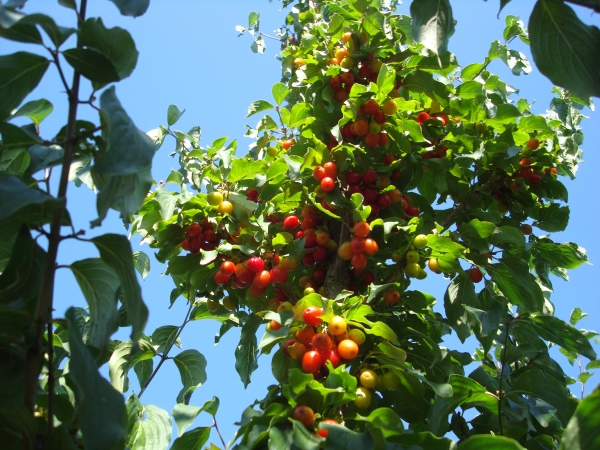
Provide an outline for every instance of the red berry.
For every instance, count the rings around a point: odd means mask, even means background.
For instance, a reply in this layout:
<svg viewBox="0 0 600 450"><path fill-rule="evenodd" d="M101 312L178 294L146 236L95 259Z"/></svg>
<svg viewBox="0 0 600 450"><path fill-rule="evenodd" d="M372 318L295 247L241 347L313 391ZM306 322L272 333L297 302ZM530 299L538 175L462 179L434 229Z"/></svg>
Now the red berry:
<svg viewBox="0 0 600 450"><path fill-rule="evenodd" d="M378 178L377 172L374 170L370 169L363 173L362 178L362 182L366 185L370 185L375 184Z"/></svg>
<svg viewBox="0 0 600 450"><path fill-rule="evenodd" d="M310 326L315 326L321 323L322 319L317 316L322 316L323 312L321 308L314 306L309 306L304 310L303 315L303 319L306 324Z"/></svg>
<svg viewBox="0 0 600 450"><path fill-rule="evenodd" d="M326 192L330 192L334 190L335 186L335 181L330 177L324 177L321 181L321 188Z"/></svg>
<svg viewBox="0 0 600 450"><path fill-rule="evenodd" d="M283 222L283 226L285 229L292 230L298 227L299 223L299 219L295 216L293 215L285 218Z"/></svg>
<svg viewBox="0 0 600 450"><path fill-rule="evenodd" d="M480 283L478 282L482 281L483 277L482 273L479 268L474 267L469 270L469 276L471 280L475 283Z"/></svg>
<svg viewBox="0 0 600 450"><path fill-rule="evenodd" d="M253 257L248 260L248 264L247 269L255 273L261 272L264 268L264 261L259 257Z"/></svg>

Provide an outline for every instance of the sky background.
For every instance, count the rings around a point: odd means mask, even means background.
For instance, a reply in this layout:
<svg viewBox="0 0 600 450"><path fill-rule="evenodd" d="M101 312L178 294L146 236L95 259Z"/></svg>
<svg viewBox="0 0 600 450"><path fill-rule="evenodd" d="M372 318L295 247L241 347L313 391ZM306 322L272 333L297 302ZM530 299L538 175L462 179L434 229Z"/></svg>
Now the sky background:
<svg viewBox="0 0 600 450"><path fill-rule="evenodd" d="M106 0L89 1L88 17L101 16L107 27L119 26L131 32L140 53L137 67L130 78L116 84L117 96L137 126L146 132L166 122L166 110L171 103L187 111L174 128L185 132L195 125L201 126L203 147L223 135L238 140L238 156L243 155L251 141L244 137L245 125L256 126L257 118L244 119L250 102L260 99L271 100L271 86L280 80L280 66L275 57L279 50L278 42L268 40L265 55L251 53L249 36L236 37L235 25L247 26L248 15L252 10L261 13L261 30L270 35L283 23L285 12L279 10L280 3L264 0L153 0L147 13L136 19L120 16L113 4ZM196 348L206 357L208 380L192 397L191 404L200 406L215 395L222 401L217 419L226 442L232 438L243 409L266 395L266 387L273 383L268 356L263 356L248 388L244 388L235 369L234 351L239 339L239 329L231 329L217 346L212 345L220 324L209 320L188 324L181 336L183 349ZM600 242L596 235L600 214L597 190L600 167L600 113L584 110L589 119L583 122L585 164L581 165L576 182L565 180L570 196L571 219L567 231L552 236L556 242L574 241L587 250L592 263L600 261ZM506 14L519 15L526 25L535 1L521 0L509 3L497 20L499 0L453 0L452 4L457 26L448 46L463 67L475 62L482 62L493 40L501 40ZM569 284L554 277L555 292L552 297L558 317L567 320L572 309L578 306L591 315L578 325L587 329L599 329L600 270L597 265L585 265L571 272ZM169 295L173 286L170 277L160 277L165 268L152 257L151 273L141 284L144 299L150 310L146 334L163 325L180 325L186 313L185 299L181 298L169 309ZM69 185L68 206L76 228L86 230L86 237L112 232L127 233L114 210L110 212L102 227L91 230L88 222L96 218L95 196L88 188ZM495 60L488 69L519 90L521 96L534 103L533 112L544 113L550 102L551 83L534 68L529 76L514 77L500 60ZM55 70L51 66L44 79L28 100L47 98L56 108L41 126L42 137L51 138L66 123L67 109L66 97ZM167 360L142 398L142 403L160 406L170 413L181 385L176 366ZM63 316L69 305L86 306L85 301L70 270L58 270L54 304L57 316ZM51 0L29 0L24 13L41 12L52 16L60 26L75 26L74 13ZM60 247L58 263L65 265L80 259L97 256L94 245L66 240ZM153 159L154 180L165 179L178 162L168 157L174 146L174 141L167 141ZM449 281L431 274L425 281L415 281L413 287L433 294L443 309L443 294ZM0 40L0 55L22 50L43 53L36 46ZM449 348L472 352L476 341L472 337L463 347L453 335L445 342ZM583 8L575 8L581 19L588 24L600 25L600 17ZM578 375L578 368L569 366L566 358L559 355L557 359L571 376ZM83 106L79 117L98 122L97 114ZM510 47L524 52L531 61L528 47L514 40ZM200 415L193 426L212 424L209 415ZM597 374L585 385L588 393L600 380ZM127 339L129 329L118 331L114 338ZM410 4L408 0L397 12L408 15ZM133 370L130 378L132 390L139 390ZM132 237L133 251L139 250L139 238ZM577 396L582 392L579 385L570 387ZM72 38L62 48L75 46ZM89 94L87 82L81 98ZM213 433L210 440L218 444L218 437ZM145 246L140 249L150 254L152 250Z"/></svg>

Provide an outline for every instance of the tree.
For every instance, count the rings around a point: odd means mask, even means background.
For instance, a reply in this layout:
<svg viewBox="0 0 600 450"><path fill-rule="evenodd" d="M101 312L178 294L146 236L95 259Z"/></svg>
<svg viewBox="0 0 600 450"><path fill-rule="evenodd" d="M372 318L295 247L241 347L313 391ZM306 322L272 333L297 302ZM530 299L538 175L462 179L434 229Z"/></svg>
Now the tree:
<svg viewBox="0 0 600 450"><path fill-rule="evenodd" d="M197 407L189 404L194 390L206 380L205 359L195 348L170 355L187 323L210 318L222 322L220 335L235 327L242 328L236 368L246 386L256 366L258 351L272 353L275 384L261 403L245 410L236 439L238 447L361 448L454 448L457 444L445 434L452 430L461 447L550 448L560 444L566 449L594 444L596 392L579 404L568 389L569 380L548 351L548 343L558 345L570 358L588 357L588 368L597 367L596 354L587 340L595 334L574 328L582 313L576 309L567 323L553 315L551 274L562 276L587 261L585 251L574 243L559 244L532 231L555 232L567 227L566 189L558 176L574 177L580 158L580 107L588 102L560 89L548 115L532 115L528 102L511 98L512 88L487 70L487 60L500 57L518 73L528 63L505 46L493 47L485 62L460 68L446 47L453 25L451 11L430 10L426 1L413 2L410 17L393 15L394 2L332 1L299 2L279 31L283 78L272 87L273 99L253 102L247 116L262 114L257 127L247 132L257 143L245 158L235 157L236 143L221 139L202 149L199 127L185 133L172 129L184 112L171 104L167 124L150 133L154 142L134 127L109 87L100 96L100 126L77 119L81 76L92 82L94 93L86 102L95 106L95 92L131 74L138 54L126 30L106 28L99 19L86 19L86 4L62 3L78 12L78 30L58 28L48 16L22 14L4 5L2 37L28 43L43 42L37 25L48 35L50 57L61 74L65 60L76 71L71 85L64 81L70 106L68 126L52 140L41 140L37 127L52 107L44 100L29 102L14 111L37 84L51 61L26 52L0 57L0 111L4 173L0 181L1 204L0 225L3 253L0 280L3 328L2 345L3 433L11 447L167 448L172 433L169 413L139 401L159 369L173 360L184 384L172 413L180 433L172 448L199 448L207 442L210 426L187 430L198 413L218 414L218 398ZM72 308L65 319L52 317L52 294L57 248L63 239L86 240L76 231L61 237L69 218L64 205L69 171L76 181L98 189L98 226L111 206L153 247L175 284L170 302L186 301L190 309L180 326L166 325L144 335L147 312L133 268L144 276L149 267L148 255L133 252L125 236L109 234L91 240L101 257L70 263L90 308ZM168 135L175 139L180 168L149 192L151 157ZM451 280L444 301L445 317L433 311L434 298L423 291L427 269ZM474 356L440 346L444 335L454 332L462 341L474 334L480 346ZM256 12L241 33L252 32L256 52L265 47ZM505 36L527 39L527 32L516 18L508 18ZM149 2L115 2L123 14L143 14ZM63 166L57 198L50 195L50 166ZM143 389L123 400L132 368ZM117 326L131 326L130 341L110 340ZM74 31L79 39L76 49L58 50ZM34 124L18 127L9 121L18 116L29 116ZM108 363L111 383L100 376L97 367ZM464 367L475 361L480 366L467 376ZM256 333L265 322L268 328L259 343ZM48 238L45 250L38 242L39 236Z"/></svg>

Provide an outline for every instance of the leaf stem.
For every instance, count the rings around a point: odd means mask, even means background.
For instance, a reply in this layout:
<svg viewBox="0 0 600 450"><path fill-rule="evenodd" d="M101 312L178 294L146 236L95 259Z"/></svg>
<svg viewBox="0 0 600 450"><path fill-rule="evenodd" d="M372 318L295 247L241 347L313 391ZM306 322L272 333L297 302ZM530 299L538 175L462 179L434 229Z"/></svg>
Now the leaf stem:
<svg viewBox="0 0 600 450"><path fill-rule="evenodd" d="M169 357L168 355L170 351L179 337L184 328L189 322L189 318L195 303L191 302L187 312L184 320L182 324L179 328L175 336L172 341L160 357L160 360L156 367L144 385L142 386L138 395L138 398L142 398L141 397L151 382L162 365Z"/></svg>

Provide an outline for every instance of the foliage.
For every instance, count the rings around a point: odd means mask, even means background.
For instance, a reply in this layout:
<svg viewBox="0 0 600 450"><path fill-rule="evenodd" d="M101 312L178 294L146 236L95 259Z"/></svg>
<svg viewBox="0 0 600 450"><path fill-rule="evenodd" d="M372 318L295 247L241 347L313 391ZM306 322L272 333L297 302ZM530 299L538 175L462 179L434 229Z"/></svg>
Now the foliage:
<svg viewBox="0 0 600 450"><path fill-rule="evenodd" d="M272 86L273 99L253 101L247 115L261 117L245 134L253 141L246 157L236 157L237 144L223 137L202 148L200 127L184 132L173 129L184 112L173 104L167 110L167 123L146 135L136 128L117 98L113 83L130 76L139 56L129 32L86 16L86 2L58 1L76 12L77 28L58 27L51 17L18 12L23 0L0 5L0 37L45 47L51 59L25 51L0 57L0 319L1 434L6 448L167 448L171 442L173 417L178 430L173 449L201 448L217 424L218 398L194 407L191 396L206 380L204 355L192 348L170 355L187 323L207 319L221 322L220 337L233 327L241 329L235 367L245 387L250 383L260 354L271 354L274 380L265 398L244 410L232 448L350 448L497 449L587 448L596 442L597 391L580 402L568 389L573 382L554 359L549 348L556 345L569 359L589 358L588 370L599 366L589 339L597 333L575 328L584 314L576 307L568 323L554 315L551 274L567 279L567 271L588 262L585 250L574 243L557 243L547 234L564 230L569 220L568 193L560 177L575 178L582 155L581 109L597 91L595 73L560 66L566 45L573 45L584 67L594 62L585 56L597 42L564 41L549 56L547 20L560 13L574 29L581 27L561 0L539 0L533 13L531 37L517 17L507 17L503 44L496 40L482 62L460 67L447 47L455 26L449 1L414 0L410 17L394 13L396 0L298 0L276 34L281 42L282 79ZM135 270L144 278L151 268L148 255L132 251L126 236L106 234L87 240L72 228L66 204L68 180L97 190L98 227L111 207L152 248L174 283L170 302L186 301L188 310L180 326L164 325L146 335L148 309L143 302ZM547 114L537 116L515 89L487 70L489 62L499 58L517 75L532 70L523 55L507 46L514 37L529 41L539 70L574 93L558 89ZM69 309L66 318L52 317L52 295L59 243L74 238L96 246L99 256L58 266L72 270L89 307ZM51 64L59 71L69 103L69 121L55 138L41 139L38 126L54 107L45 99L24 102ZM162 364L176 364L183 385L171 413L140 401ZM168 137L173 138L180 169L172 171L164 184L153 185L150 172L153 155ZM433 310L437 300L426 292L427 270L449 280L442 314ZM479 346L473 355L444 347L443 338L454 331L462 342L473 335ZM253 51L265 51L258 13L250 13L248 25L237 30L253 35ZM148 0L112 0L122 14L136 17L147 11ZM79 103L89 104L100 112L99 125L77 119ZM142 389L124 400L132 368ZM93 94L87 101L78 98L82 76L92 84ZM188 429L202 411L212 417L213 425ZM52 167L62 170L56 197L50 192ZM112 340L117 327L131 327L130 341ZM74 70L72 85L66 82L64 63ZM19 127L11 121L26 116L33 123ZM97 371L107 363L110 382ZM77 46L61 51L74 34Z"/></svg>

